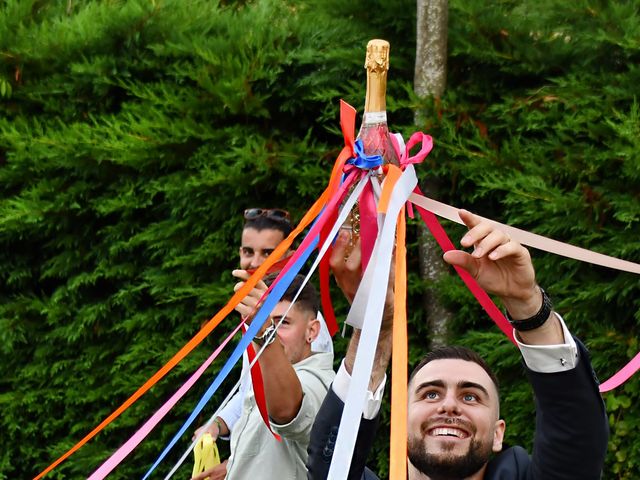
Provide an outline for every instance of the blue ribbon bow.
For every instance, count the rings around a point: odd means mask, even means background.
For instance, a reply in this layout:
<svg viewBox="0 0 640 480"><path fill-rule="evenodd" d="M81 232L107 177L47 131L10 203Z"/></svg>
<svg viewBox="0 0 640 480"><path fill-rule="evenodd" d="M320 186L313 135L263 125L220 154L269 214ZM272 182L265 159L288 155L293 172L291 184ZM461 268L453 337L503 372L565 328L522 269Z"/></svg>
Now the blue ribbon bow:
<svg viewBox="0 0 640 480"><path fill-rule="evenodd" d="M380 155L365 155L363 143L361 139L357 139L354 145L354 149L355 157L349 159L346 163L354 166L361 169L373 169L378 167L383 164L383 157Z"/></svg>

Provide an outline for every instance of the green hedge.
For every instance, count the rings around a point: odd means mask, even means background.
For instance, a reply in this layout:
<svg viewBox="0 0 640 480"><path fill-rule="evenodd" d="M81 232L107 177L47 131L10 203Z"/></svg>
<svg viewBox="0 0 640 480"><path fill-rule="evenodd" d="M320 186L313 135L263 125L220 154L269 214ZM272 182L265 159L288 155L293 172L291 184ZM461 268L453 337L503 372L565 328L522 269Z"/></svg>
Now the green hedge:
<svg viewBox="0 0 640 480"><path fill-rule="evenodd" d="M333 160L342 146L337 117L340 97L361 110L364 91L363 50L369 38L388 38L392 45L389 99L390 121L397 130L410 134L415 109L425 111L426 124L418 126L435 137L435 150L417 172L422 181L439 180L443 200L517 226L630 260L639 262L640 177L638 104L634 96L639 80L638 9L621 2L510 2L450 1L449 77L446 95L438 102L417 99L411 94L415 45L415 3L402 0L391 2L292 1L218 2L202 0L76 1L8 0L0 6L0 406L0 479L32 477L84 436L161 367L230 297L242 209L251 206L287 206L298 220L325 186ZM610 375L638 351L639 283L636 277L534 251L539 276L573 331L586 341L601 379ZM501 376L508 441L531 445L533 402L515 351L489 322L457 278L450 275L437 284L442 298L456 313L453 340L474 346L488 357ZM48 478L84 478L145 420L203 360L235 322L231 317L173 372L103 432L54 471ZM640 424L638 379L605 396L613 431L605 478L634 479L640 475L640 444L633 434ZM141 476L189 413L208 383L204 380L116 471L112 478ZM426 332L413 225L410 232L409 308L412 364L425 349ZM387 466L387 434L383 426L371 464L384 476ZM159 470L165 474L188 442L186 437ZM455 241L462 230L445 224ZM337 356L343 353L346 341L338 339ZM346 307L335 294L339 312ZM382 416L388 423L388 402ZM186 465L178 475L190 475Z"/></svg>

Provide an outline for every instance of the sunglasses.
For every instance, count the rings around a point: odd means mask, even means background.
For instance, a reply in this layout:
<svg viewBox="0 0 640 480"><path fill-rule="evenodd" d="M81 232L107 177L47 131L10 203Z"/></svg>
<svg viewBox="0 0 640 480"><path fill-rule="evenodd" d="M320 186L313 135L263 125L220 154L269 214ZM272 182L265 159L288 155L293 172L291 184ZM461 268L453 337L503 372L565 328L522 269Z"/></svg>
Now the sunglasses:
<svg viewBox="0 0 640 480"><path fill-rule="evenodd" d="M289 222L290 218L290 215L288 211L281 209L271 209L252 208L244 210L244 218L247 220L254 220L260 217L265 217L269 219L281 222Z"/></svg>

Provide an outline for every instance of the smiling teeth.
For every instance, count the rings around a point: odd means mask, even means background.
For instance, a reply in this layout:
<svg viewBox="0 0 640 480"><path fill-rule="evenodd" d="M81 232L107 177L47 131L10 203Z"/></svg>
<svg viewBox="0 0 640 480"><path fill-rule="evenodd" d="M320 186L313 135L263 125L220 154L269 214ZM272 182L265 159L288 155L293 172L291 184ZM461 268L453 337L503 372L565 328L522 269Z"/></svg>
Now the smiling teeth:
<svg viewBox="0 0 640 480"><path fill-rule="evenodd" d="M452 428L448 428L442 427L444 428L434 428L431 432L431 436L454 436L458 438L466 438L467 434L459 429Z"/></svg>

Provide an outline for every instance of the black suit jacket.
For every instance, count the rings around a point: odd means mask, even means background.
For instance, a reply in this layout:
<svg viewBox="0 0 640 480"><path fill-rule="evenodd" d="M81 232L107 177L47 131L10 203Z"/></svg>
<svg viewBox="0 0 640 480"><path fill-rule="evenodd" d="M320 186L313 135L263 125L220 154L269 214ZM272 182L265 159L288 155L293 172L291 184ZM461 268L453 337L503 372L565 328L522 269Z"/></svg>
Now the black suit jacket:
<svg viewBox="0 0 640 480"><path fill-rule="evenodd" d="M599 480L601 476L608 439L608 422L603 402L598 389L598 380L592 369L588 352L582 343L576 339L579 351L578 365L572 370L548 374L534 372L525 367L535 394L536 412L536 429L533 451L531 457L522 447L516 446L502 451L489 462L484 480ZM308 449L308 479L324 480L327 476L344 404L330 388L315 420ZM348 480L377 479L375 475L365 467L366 458L372 446L379 419L369 420L362 418Z"/></svg>

